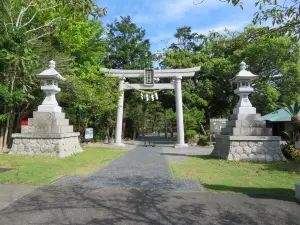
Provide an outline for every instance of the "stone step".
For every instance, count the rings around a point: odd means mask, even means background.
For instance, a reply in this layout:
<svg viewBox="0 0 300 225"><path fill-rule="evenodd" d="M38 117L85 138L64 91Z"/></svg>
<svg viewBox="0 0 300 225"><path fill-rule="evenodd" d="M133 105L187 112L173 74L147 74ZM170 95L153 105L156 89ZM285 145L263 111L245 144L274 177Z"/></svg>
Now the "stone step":
<svg viewBox="0 0 300 225"><path fill-rule="evenodd" d="M73 126L71 125L63 126L59 126L55 125L51 126L47 125L49 126L22 126L21 129L21 133L25 133L40 134L55 134L68 133L72 133L73 131Z"/></svg>
<svg viewBox="0 0 300 225"><path fill-rule="evenodd" d="M226 127L230 128L231 127L241 128L243 127L266 128L266 121L256 120L233 120L231 121L227 121L226 123Z"/></svg>
<svg viewBox="0 0 300 225"><path fill-rule="evenodd" d="M229 120L231 121L236 120L261 120L261 114L233 114L229 116Z"/></svg>
<svg viewBox="0 0 300 225"><path fill-rule="evenodd" d="M234 128L226 127L228 128L222 128L221 130L221 134L224 135L242 136L272 136L272 129L270 128Z"/></svg>
<svg viewBox="0 0 300 225"><path fill-rule="evenodd" d="M65 113L61 112L39 112L35 111L34 113L33 111L33 118L40 119L50 120L57 119L65 119Z"/></svg>
<svg viewBox="0 0 300 225"><path fill-rule="evenodd" d="M52 125L65 126L69 125L69 119L60 119L56 118L50 119L46 121L45 121L44 117L43 119L39 118L29 118L28 121L28 125L31 126L35 126L40 124L44 124L48 126L48 125Z"/></svg>

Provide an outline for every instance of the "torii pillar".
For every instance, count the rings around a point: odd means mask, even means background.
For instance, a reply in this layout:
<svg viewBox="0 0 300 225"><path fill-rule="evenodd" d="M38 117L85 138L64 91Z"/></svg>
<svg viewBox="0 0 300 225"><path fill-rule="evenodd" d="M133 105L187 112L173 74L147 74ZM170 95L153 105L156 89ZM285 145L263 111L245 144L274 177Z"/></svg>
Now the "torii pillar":
<svg viewBox="0 0 300 225"><path fill-rule="evenodd" d="M126 144L122 143L122 127L123 117L124 99L124 85L125 77L120 77L119 88L120 95L119 98L118 102L117 119L116 123L115 140L115 145L124 147L125 145Z"/></svg>
<svg viewBox="0 0 300 225"><path fill-rule="evenodd" d="M175 79L175 93L176 107L177 133L177 144L173 147L178 148L189 147L187 146L189 145L185 144L184 135L184 130L183 113L182 94L182 83L181 85L182 76L176 76Z"/></svg>

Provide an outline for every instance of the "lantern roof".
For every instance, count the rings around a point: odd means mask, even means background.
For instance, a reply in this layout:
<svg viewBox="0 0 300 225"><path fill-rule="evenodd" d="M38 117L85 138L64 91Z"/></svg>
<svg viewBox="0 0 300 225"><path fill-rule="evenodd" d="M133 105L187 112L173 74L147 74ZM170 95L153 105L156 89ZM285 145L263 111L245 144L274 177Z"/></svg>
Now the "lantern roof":
<svg viewBox="0 0 300 225"><path fill-rule="evenodd" d="M35 75L38 77L36 78L47 79L52 79L50 78L54 79L61 80L63 81L67 79L63 77L62 77L59 72L58 73L55 69L55 61L51 60L49 63L49 69L44 70L44 71L39 74Z"/></svg>
<svg viewBox="0 0 300 225"><path fill-rule="evenodd" d="M241 62L240 65L240 70L241 68L240 72L235 75L235 77L234 77L229 81L233 82L237 82L243 80L253 80L258 78L258 75L255 75L249 71L246 70L247 66L245 62Z"/></svg>

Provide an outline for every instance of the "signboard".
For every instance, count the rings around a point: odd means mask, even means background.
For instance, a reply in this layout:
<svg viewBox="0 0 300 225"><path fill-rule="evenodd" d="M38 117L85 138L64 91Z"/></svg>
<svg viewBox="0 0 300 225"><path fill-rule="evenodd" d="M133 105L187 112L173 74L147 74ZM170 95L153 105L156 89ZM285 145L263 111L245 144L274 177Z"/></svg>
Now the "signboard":
<svg viewBox="0 0 300 225"><path fill-rule="evenodd" d="M154 70L152 69L145 69L144 80L144 85L154 85Z"/></svg>
<svg viewBox="0 0 300 225"><path fill-rule="evenodd" d="M89 140L93 139L93 128L86 128L85 131L85 140Z"/></svg>
<svg viewBox="0 0 300 225"><path fill-rule="evenodd" d="M226 121L227 123L228 119L216 119L212 118L214 119L210 119L210 132L212 133L219 134L221 131L221 129L226 127Z"/></svg>
<svg viewBox="0 0 300 225"><path fill-rule="evenodd" d="M21 122L21 126L28 126L28 120L22 120Z"/></svg>

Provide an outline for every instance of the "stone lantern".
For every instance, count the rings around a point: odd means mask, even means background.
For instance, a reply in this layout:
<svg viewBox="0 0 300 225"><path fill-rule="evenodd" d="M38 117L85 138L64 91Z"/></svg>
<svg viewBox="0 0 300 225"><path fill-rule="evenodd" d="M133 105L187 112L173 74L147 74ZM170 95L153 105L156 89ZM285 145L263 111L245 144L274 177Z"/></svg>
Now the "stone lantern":
<svg viewBox="0 0 300 225"><path fill-rule="evenodd" d="M38 106L38 112L61 112L61 108L58 104L55 95L61 91L61 90L58 86L58 81L63 81L67 79L63 77L55 69L55 63L52 59L49 63L49 69L45 70L36 76L43 81L43 86L41 86L41 88L46 94L46 96L42 104L43 105Z"/></svg>
<svg viewBox="0 0 300 225"><path fill-rule="evenodd" d="M216 136L216 144L212 154L214 156L229 160L239 160L263 162L286 161L280 147L280 143L281 137L272 136L272 129L266 127L266 121L261 121L261 115L256 113L256 108L252 106L247 96L254 91L251 85L251 81L259 77L246 70L246 63L242 62L240 65L240 72L230 81L237 84L237 89L233 92L238 95L240 99L233 111L233 114L229 116L229 119L226 123L226 127L222 128L220 134Z"/></svg>
<svg viewBox="0 0 300 225"><path fill-rule="evenodd" d="M37 78L41 79L43 82L41 89L46 93L46 97L41 105L38 106L38 110L33 112L33 118L28 118L28 126L21 126L21 133L12 134L13 142L10 154L31 155L37 155L63 158L83 151L79 143L78 136L81 134L73 131L73 126L69 124L69 119L65 119L65 113L63 113L56 100L55 95L62 90L58 87L58 81L66 80L55 70L55 61L50 61L48 69L37 75Z"/></svg>
<svg viewBox="0 0 300 225"><path fill-rule="evenodd" d="M240 65L240 72L232 79L231 80L232 83L236 83L237 85L237 89L233 92L239 96L239 101L233 111L234 114L256 114L256 108L251 106L252 105L248 97L253 91L253 89L251 86L251 81L258 78L258 76L253 74L249 71L246 70L247 66L245 62L241 62Z"/></svg>

